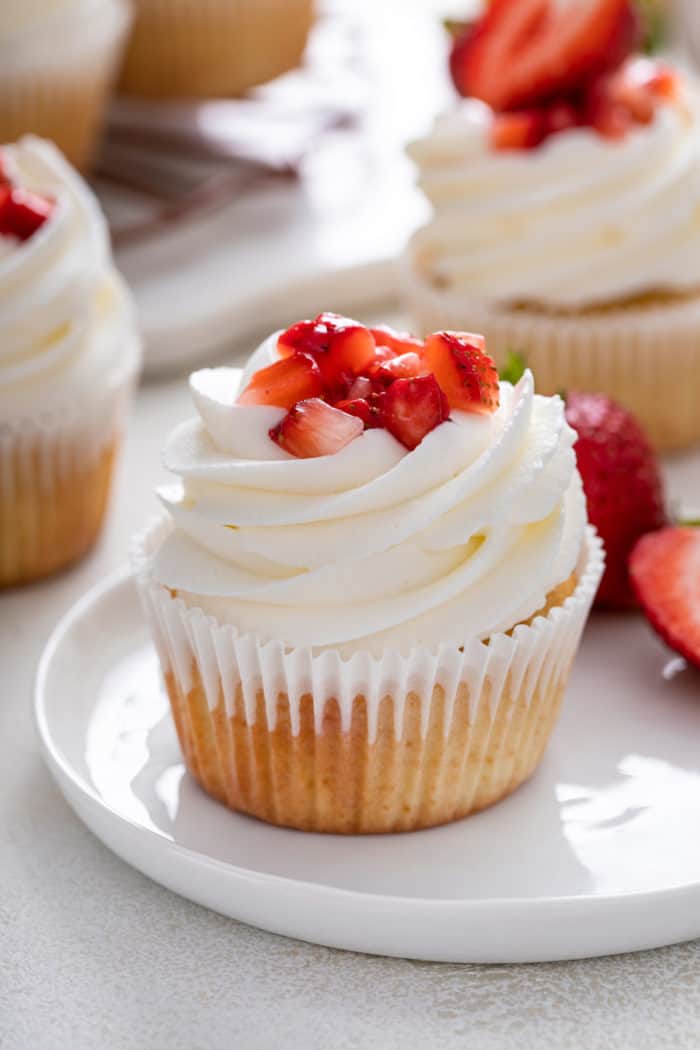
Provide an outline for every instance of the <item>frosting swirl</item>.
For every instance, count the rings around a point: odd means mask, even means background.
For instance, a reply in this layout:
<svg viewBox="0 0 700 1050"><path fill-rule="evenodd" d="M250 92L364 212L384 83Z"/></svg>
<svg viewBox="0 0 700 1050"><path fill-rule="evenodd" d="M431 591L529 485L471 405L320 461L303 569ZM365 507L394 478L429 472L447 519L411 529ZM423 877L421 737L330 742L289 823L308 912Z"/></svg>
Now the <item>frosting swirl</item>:
<svg viewBox="0 0 700 1050"><path fill-rule="evenodd" d="M552 137L536 150L495 151L489 147L490 110L480 102L468 99L437 121L430 135L408 147L420 173L420 185L433 206L433 218L413 237L412 254L418 269L435 284L475 300L506 304L528 303L573 310L652 292L697 290L700 286L700 93L685 79L681 104L660 104L652 124L633 127L623 141L608 141L589 128L577 128Z"/></svg>
<svg viewBox="0 0 700 1050"><path fill-rule="evenodd" d="M52 198L56 205L46 222L24 243L0 235L0 418L4 421L64 414L67 400L74 405L123 374L124 369L136 370L139 352L132 307L126 288L113 266L106 223L92 192L51 143L27 136L18 143L2 147L3 164L10 179L20 187Z"/></svg>
<svg viewBox="0 0 700 1050"><path fill-rule="evenodd" d="M511 627L543 606L548 591L572 574L580 551L587 516L573 449L574 433L566 424L560 399L535 396L529 372L515 388L501 384L501 407L492 416L454 412L410 453L384 429L367 430L334 456L295 460L269 439L268 430L284 416L283 408L234 404L239 381L236 369L198 371L190 379L198 416L175 429L165 448L164 465L182 480L158 490L175 526L153 559L153 578L237 629L294 646L333 647L345 652L457 644ZM255 352L243 380L276 357L276 334Z"/></svg>

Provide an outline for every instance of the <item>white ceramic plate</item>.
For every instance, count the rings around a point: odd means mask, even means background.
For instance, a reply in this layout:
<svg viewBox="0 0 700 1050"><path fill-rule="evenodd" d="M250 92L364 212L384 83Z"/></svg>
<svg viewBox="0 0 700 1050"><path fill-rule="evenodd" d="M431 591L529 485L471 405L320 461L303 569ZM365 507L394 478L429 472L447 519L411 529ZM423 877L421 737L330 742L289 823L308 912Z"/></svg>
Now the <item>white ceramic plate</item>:
<svg viewBox="0 0 700 1050"><path fill-rule="evenodd" d="M540 772L522 790L489 811L447 827L393 836L343 838L278 829L232 813L202 793L184 770L133 583L122 574L90 593L60 623L46 649L37 680L36 715L45 758L67 800L92 831L123 859L167 887L203 905L271 931L341 948L429 960L484 962L538 961L616 953L663 945L700 936L700 847L697 830L700 807L700 676L670 655L652 636L640 618L594 616L587 630L559 724Z"/></svg>

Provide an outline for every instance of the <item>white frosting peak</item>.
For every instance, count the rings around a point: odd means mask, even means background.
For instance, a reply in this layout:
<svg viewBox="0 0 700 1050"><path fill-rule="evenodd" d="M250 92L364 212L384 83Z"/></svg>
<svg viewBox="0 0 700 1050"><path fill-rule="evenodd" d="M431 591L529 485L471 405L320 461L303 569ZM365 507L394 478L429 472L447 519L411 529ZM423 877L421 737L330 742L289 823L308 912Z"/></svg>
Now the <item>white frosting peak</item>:
<svg viewBox="0 0 700 1050"><path fill-rule="evenodd" d="M535 150L496 151L489 146L491 111L480 102L468 99L439 119L430 135L409 147L419 170L420 184L433 206L433 219L413 238L413 255L420 270L436 283L476 300L498 303L530 302L565 308L578 308L655 291L682 291L700 288L700 95L687 78L683 104L661 104L651 125L632 128L622 141L609 141L590 128L578 128L553 136Z"/></svg>
<svg viewBox="0 0 700 1050"><path fill-rule="evenodd" d="M459 644L509 628L541 608L549 591L571 574L579 557L585 524L585 505L573 451L574 433L565 422L562 401L535 396L530 372L515 387L501 383L501 408L489 417L458 413L429 433L411 453L384 430L368 430L335 455L297 460L281 450L267 437L283 410L236 404L235 373L228 368L195 373L190 382L199 416L177 428L166 445L165 465L181 479L158 492L175 525L153 560L154 577L225 623L290 645L339 648L342 652ZM274 335L254 355L242 380L274 358Z"/></svg>

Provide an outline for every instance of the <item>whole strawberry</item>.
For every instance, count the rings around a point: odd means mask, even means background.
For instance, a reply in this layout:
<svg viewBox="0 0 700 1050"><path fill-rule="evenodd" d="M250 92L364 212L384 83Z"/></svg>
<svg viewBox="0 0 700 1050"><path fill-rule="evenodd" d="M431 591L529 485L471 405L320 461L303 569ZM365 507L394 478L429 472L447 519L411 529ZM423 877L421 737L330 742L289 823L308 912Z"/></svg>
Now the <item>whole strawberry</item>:
<svg viewBox="0 0 700 1050"><path fill-rule="evenodd" d="M641 427L626 409L602 394L571 392L566 399L566 419L578 435L575 450L587 500L589 519L599 532L606 548L606 569L595 601L598 606L620 609L634 608L637 604L629 581L628 558L639 536L662 527L667 522L661 477L655 455Z"/></svg>

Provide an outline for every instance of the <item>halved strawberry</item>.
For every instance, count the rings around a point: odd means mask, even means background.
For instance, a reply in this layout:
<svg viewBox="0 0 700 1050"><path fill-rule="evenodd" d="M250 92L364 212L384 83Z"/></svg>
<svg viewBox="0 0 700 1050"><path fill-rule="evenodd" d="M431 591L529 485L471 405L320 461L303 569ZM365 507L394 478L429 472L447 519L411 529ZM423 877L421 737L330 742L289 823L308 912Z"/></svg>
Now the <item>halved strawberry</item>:
<svg viewBox="0 0 700 1050"><path fill-rule="evenodd" d="M409 450L414 449L430 431L449 418L449 404L434 375L428 375L410 379L398 379L389 386L385 394L382 415L383 425Z"/></svg>
<svg viewBox="0 0 700 1050"><path fill-rule="evenodd" d="M498 111L533 105L577 88L593 76L619 65L635 47L639 37L639 23L632 0L588 0L584 3L557 4L555 0L492 0L482 19L454 44L449 66L459 94L480 98Z"/></svg>
<svg viewBox="0 0 700 1050"><path fill-rule="evenodd" d="M495 113L490 130L490 143L493 148L499 150L524 149L532 149L541 144L547 133L545 113L543 110L532 109L503 113Z"/></svg>
<svg viewBox="0 0 700 1050"><path fill-rule="evenodd" d="M421 356L414 352L408 352L394 357L388 361L382 362L372 370L372 376L378 381L388 385L398 379L414 378L426 372L426 368Z"/></svg>
<svg viewBox="0 0 700 1050"><path fill-rule="evenodd" d="M311 356L305 353L295 352L292 356L284 358L254 373L248 386L238 398L240 404L272 405L290 409L299 401L321 395L323 391L323 383L319 367Z"/></svg>
<svg viewBox="0 0 700 1050"><path fill-rule="evenodd" d="M420 353L423 347L423 341L409 333L397 331L389 326L382 325L370 328L378 351L382 348L388 348L397 355L401 355L407 352L416 352Z"/></svg>
<svg viewBox="0 0 700 1050"><path fill-rule="evenodd" d="M652 627L670 647L700 668L700 527L666 527L642 537L635 546L630 557L629 572L633 589Z"/></svg>
<svg viewBox="0 0 700 1050"><path fill-rule="evenodd" d="M269 430L269 437L282 448L297 458L312 458L333 454L339 451L364 431L363 421L348 413L335 408L318 398L299 401L279 423Z"/></svg>
<svg viewBox="0 0 700 1050"><path fill-rule="evenodd" d="M484 350L485 343L482 336L476 338L470 333L443 331L430 335L426 340L424 360L447 397L451 407L458 410L477 413L491 413L498 408L500 395L498 374L494 361Z"/></svg>

